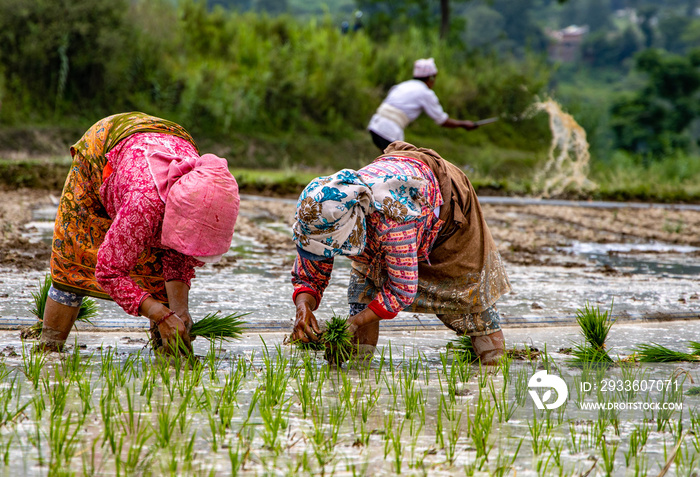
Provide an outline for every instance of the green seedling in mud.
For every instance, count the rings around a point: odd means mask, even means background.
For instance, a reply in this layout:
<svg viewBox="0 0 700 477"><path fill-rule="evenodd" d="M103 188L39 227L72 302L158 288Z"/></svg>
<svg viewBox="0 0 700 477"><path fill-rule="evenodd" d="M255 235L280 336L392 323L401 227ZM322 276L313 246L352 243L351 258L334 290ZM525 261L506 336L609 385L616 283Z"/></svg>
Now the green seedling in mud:
<svg viewBox="0 0 700 477"><path fill-rule="evenodd" d="M507 381L504 382L500 392L496 391L493 380L490 380L488 385L494 404L498 418L498 423L508 422L517 409L518 404L516 400L509 402L507 391Z"/></svg>
<svg viewBox="0 0 700 477"><path fill-rule="evenodd" d="M632 457L638 455L646 444L650 430L646 421L641 427L637 425L630 435L628 442L628 450L624 454L626 468L629 467L632 461Z"/></svg>
<svg viewBox="0 0 700 477"><path fill-rule="evenodd" d="M467 432L471 437L476 449L476 458L485 457L488 461L488 456L495 443L489 444L489 440L493 425L493 420L495 412L495 408L491 404L490 400L484 396L480 388L478 399L474 411L473 419L467 416Z"/></svg>
<svg viewBox="0 0 700 477"><path fill-rule="evenodd" d="M33 386L35 390L38 389L41 377L47 358L46 354L41 352L35 352L33 348L22 345L22 351L23 371Z"/></svg>
<svg viewBox="0 0 700 477"><path fill-rule="evenodd" d="M603 469L607 475L611 475L614 470L615 466L615 457L617 450L619 446L619 442L608 443L604 435L602 439L603 440L601 448L602 460L602 465Z"/></svg>
<svg viewBox="0 0 700 477"><path fill-rule="evenodd" d="M514 463L518 456L524 440L525 439L521 437L516 448L512 455L506 455L499 453L496 459L495 464L495 469L492 470L490 474L495 477L504 477L507 475L513 475L512 470L514 467Z"/></svg>
<svg viewBox="0 0 700 477"><path fill-rule="evenodd" d="M614 362L607 352L605 343L609 332L615 321L612 317L612 304L609 311L601 312L598 307L593 307L586 304L583 309L577 310L576 318L585 341L583 344L576 344L572 350L573 359L571 361L571 365L581 365L585 363L592 363L609 364Z"/></svg>
<svg viewBox="0 0 700 477"><path fill-rule="evenodd" d="M478 355L475 350L473 344L471 337L467 335L461 335L447 343L447 349L452 349L455 354L459 355L462 361L468 363L474 362L478 359Z"/></svg>
<svg viewBox="0 0 700 477"><path fill-rule="evenodd" d="M23 329L20 335L22 339L37 339L41 334L45 307L52 281L50 275L46 274L40 286L38 292L32 292L33 302L33 308L29 311L39 320L35 324ZM92 325L91 319L98 315L99 308L97 302L91 298L84 298L81 306L76 321L81 321Z"/></svg>
<svg viewBox="0 0 700 477"><path fill-rule="evenodd" d="M531 443L533 454L538 456L548 449L552 438L551 433L552 428L550 419L543 419L539 418L535 411L532 421L528 420L527 423L531 439Z"/></svg>
<svg viewBox="0 0 700 477"><path fill-rule="evenodd" d="M346 318L334 315L328 322L322 336L322 339L326 347L325 357L330 364L339 365L350 359L352 352L353 344L352 339L352 335L349 330L349 325Z"/></svg>
<svg viewBox="0 0 700 477"><path fill-rule="evenodd" d="M22 382L17 374L10 380L3 379L2 386L3 391L0 395L0 428L14 421L18 418L31 403L31 400L21 405L20 402L22 387ZM14 405L11 404L14 400Z"/></svg>
<svg viewBox="0 0 700 477"><path fill-rule="evenodd" d="M659 363L668 362L691 362L700 361L700 353L694 354L672 350L659 344L651 343L653 344L639 344L635 350L635 357L641 362Z"/></svg>

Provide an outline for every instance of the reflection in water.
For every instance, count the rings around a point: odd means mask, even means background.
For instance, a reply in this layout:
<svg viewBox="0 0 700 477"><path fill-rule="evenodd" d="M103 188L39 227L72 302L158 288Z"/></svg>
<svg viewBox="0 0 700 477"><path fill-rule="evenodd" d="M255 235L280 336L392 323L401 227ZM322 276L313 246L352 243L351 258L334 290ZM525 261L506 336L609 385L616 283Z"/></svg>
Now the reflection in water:
<svg viewBox="0 0 700 477"><path fill-rule="evenodd" d="M697 248L658 244L607 244L575 243L563 251L589 258L592 267L522 266L511 264L507 267L514 291L502 297L498 303L505 326L544 326L575 323L576 310L587 303L607 309L614 300L614 314L638 317L654 313L685 318L700 306L697 278L700 274L700 266L696 258ZM233 245L227 256L229 263L223 267L208 265L199 269L190 294L192 315L196 319L216 310L224 312L249 312L250 328L256 330L289 330L294 316L290 270L294 256L293 251L273 251L251 238L235 235ZM13 326L34 322L30 312L31 292L35 290L49 267L46 271L32 272L0 269L0 326ZM348 312L346 289L350 273L349 260L341 258L336 261L333 275L317 315L321 319ZM99 300L100 318L94 323L101 328L146 328L146 319L127 315L112 302ZM386 330L445 329L435 316L401 313L395 318L381 324ZM49 239L52 228L50 214L45 218L35 217L36 235L32 239ZM283 224L267 222L259 225L277 233L284 230Z"/></svg>
<svg viewBox="0 0 700 477"><path fill-rule="evenodd" d="M621 273L651 275L660 277L693 278L700 275L700 263L688 255L700 251L698 247L657 243L630 244L626 243L610 243L606 244L575 242L570 246L560 250L570 253L583 256L602 265L611 267Z"/></svg>

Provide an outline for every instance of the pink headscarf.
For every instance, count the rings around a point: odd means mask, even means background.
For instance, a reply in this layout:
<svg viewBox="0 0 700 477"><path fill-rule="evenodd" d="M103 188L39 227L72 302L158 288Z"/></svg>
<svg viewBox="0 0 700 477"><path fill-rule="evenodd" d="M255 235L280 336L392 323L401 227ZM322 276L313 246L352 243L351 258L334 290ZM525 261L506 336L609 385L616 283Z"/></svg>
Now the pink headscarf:
<svg viewBox="0 0 700 477"><path fill-rule="evenodd" d="M240 202L237 183L228 169L227 161L212 154L206 154L200 157L174 157L168 153L159 152L149 156L148 160L160 197L165 202L165 211L162 228L161 244L191 257L206 257L224 254L230 247Z"/></svg>

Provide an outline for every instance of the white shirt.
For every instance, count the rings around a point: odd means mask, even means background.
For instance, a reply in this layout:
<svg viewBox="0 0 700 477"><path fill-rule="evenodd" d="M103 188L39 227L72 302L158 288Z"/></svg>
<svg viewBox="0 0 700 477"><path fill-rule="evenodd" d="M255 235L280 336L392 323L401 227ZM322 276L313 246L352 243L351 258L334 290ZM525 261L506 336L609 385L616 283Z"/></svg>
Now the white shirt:
<svg viewBox="0 0 700 477"><path fill-rule="evenodd" d="M413 79L398 84L392 87L382 104L387 104L401 110L411 122L424 112L438 124L442 124L450 117L443 109L436 94L422 81ZM371 119L367 129L390 141L404 140L404 132L401 125L390 119L375 113Z"/></svg>

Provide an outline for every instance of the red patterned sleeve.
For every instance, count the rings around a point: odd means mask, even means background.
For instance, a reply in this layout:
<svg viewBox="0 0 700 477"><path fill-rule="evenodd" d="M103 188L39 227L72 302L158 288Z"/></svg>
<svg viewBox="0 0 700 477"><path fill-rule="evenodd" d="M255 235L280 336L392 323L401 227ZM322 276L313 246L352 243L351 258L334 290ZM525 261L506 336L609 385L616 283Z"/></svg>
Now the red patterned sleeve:
<svg viewBox="0 0 700 477"><path fill-rule="evenodd" d="M297 255L292 271L292 282L294 289L293 302L299 293L310 293L316 300L316 309L319 306L323 293L329 282L333 267L333 258L318 261L310 260Z"/></svg>
<svg viewBox="0 0 700 477"><path fill-rule="evenodd" d="M381 228L376 228L377 238L381 242L386 262L388 278L375 298L368 306L382 319L390 319L394 317L402 310L413 303L417 293L418 279L417 235L415 220L399 224L386 218Z"/></svg>
<svg viewBox="0 0 700 477"><path fill-rule="evenodd" d="M195 276L195 267L202 266L203 263L193 258L171 249L166 250L162 260L164 279L167 281L176 280L181 281L186 283L188 287L191 287L191 281Z"/></svg>
<svg viewBox="0 0 700 477"><path fill-rule="evenodd" d="M138 316L141 302L150 295L139 287L130 277L129 273L136 265L140 254L153 239L154 230L159 230L158 226L163 214L163 205L160 201L145 197L142 193L135 191L125 198L119 211L113 221L98 252L95 273L97 281L116 303L124 309L129 315Z"/></svg>

